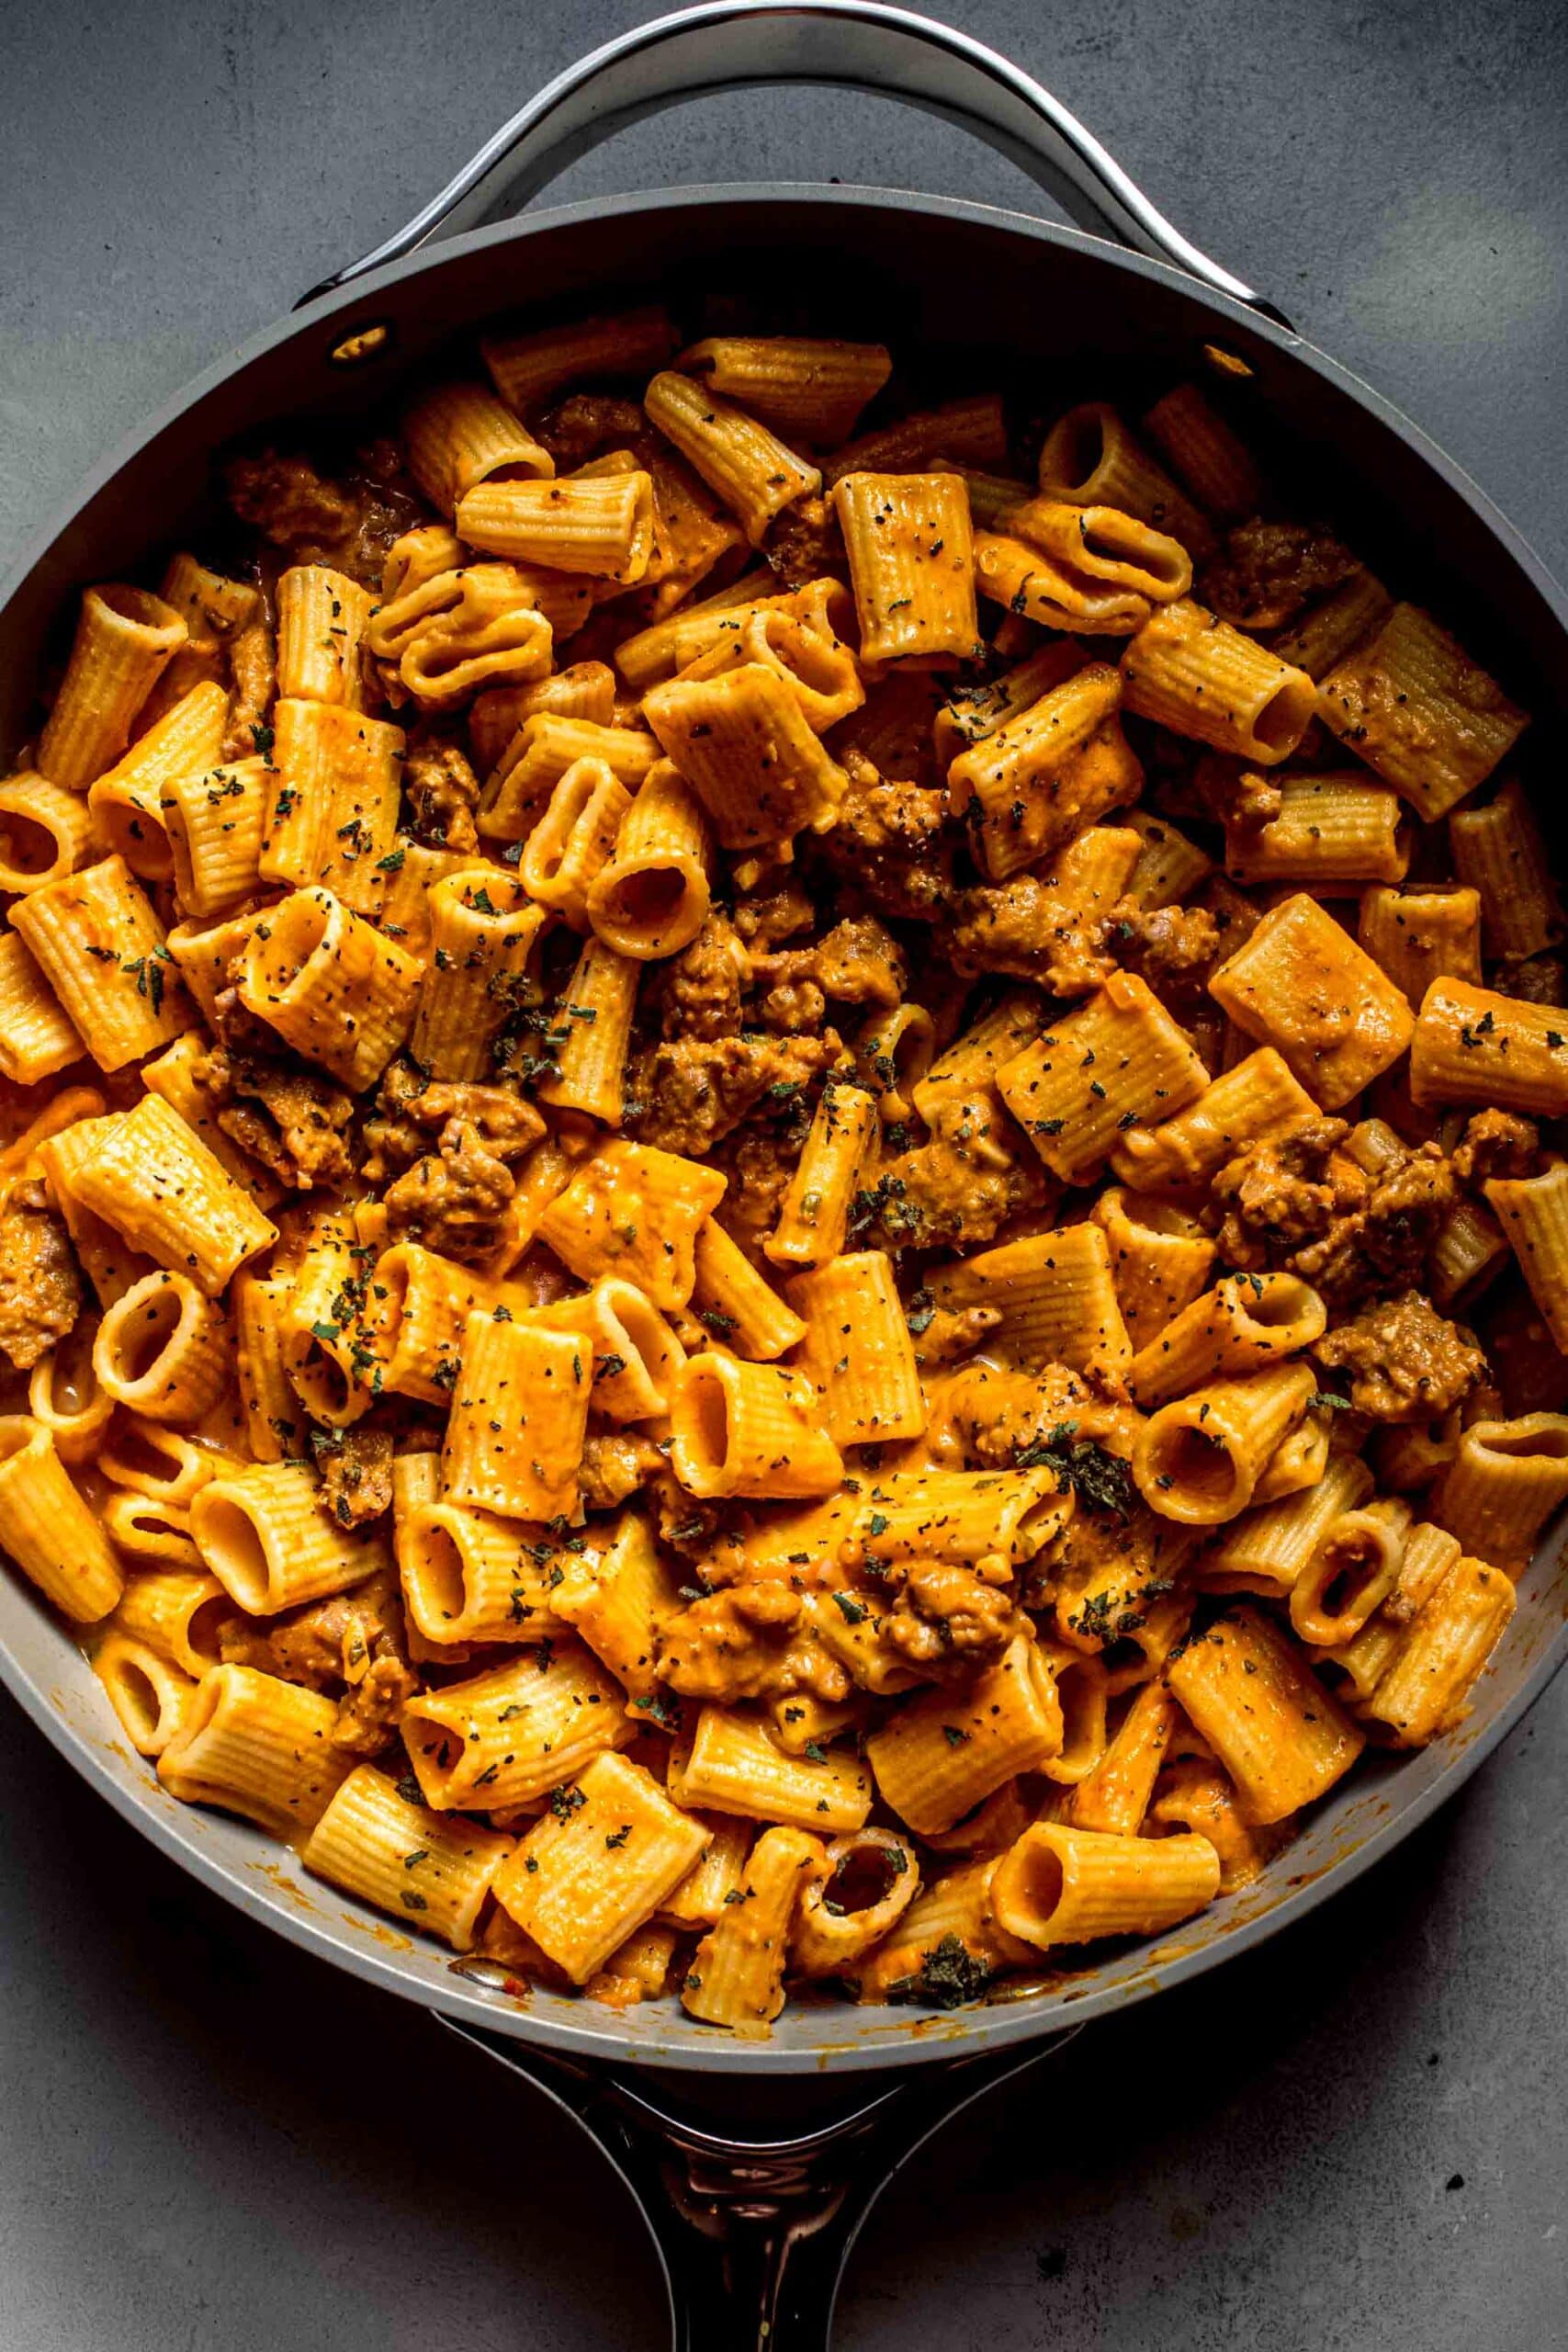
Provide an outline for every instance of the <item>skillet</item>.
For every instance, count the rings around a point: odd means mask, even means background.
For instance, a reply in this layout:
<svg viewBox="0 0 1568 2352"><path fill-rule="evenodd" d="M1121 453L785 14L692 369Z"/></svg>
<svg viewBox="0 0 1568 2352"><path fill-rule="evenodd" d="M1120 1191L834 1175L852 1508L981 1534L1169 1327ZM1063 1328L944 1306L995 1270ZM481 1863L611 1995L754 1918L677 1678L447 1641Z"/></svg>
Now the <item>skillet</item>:
<svg viewBox="0 0 1568 2352"><path fill-rule="evenodd" d="M869 0L716 0L614 40L541 91L406 227L305 296L296 313L188 387L95 475L0 596L0 751L14 752L30 730L29 686L62 613L85 582L135 571L204 522L210 452L261 431L348 424L498 312L535 321L656 297L687 311L711 288L806 296L813 330L886 339L947 391L1000 385L1034 408L1221 367L1305 512L1319 504L1344 519L1369 560L1461 618L1474 652L1534 712L1526 776L1563 737L1568 601L1483 496L1407 419L1303 340L1274 305L1189 244L1064 108L1020 71L963 34ZM886 2177L958 2106L1097 2019L1255 1943L1358 1874L1431 1814L1517 1722L1568 1654L1568 1561L1554 1532L1522 1584L1518 1611L1459 1733L1408 1758L1371 1758L1261 1880L1163 1943L953 2015L792 2004L769 2044L741 2046L661 2006L617 2017L539 1989L519 2002L492 1968L416 1949L373 1914L311 1880L247 1825L176 1805L116 1739L87 1664L19 1580L0 1577L0 1678L66 1758L160 1849L247 1912L337 1965L415 2002L557 2099L595 2135L643 2205L665 2261L677 2346L797 2352L826 2345L836 2278L856 2228ZM1081 223L1077 230L937 198L846 187L723 187L597 201L478 227L499 204L525 202L578 155L626 123L710 90L787 81L877 89L964 124L1021 166Z"/></svg>

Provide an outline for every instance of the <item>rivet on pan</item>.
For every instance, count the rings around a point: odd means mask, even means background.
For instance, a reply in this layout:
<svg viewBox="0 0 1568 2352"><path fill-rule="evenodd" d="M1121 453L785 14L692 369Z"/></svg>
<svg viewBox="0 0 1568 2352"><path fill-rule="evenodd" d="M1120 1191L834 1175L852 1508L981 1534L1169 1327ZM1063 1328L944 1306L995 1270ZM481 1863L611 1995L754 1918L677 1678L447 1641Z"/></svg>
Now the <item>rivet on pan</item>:
<svg viewBox="0 0 1568 2352"><path fill-rule="evenodd" d="M393 330L389 322L383 321L370 323L334 345L328 353L329 364L343 368L352 368L363 365L379 356L389 347L393 337Z"/></svg>
<svg viewBox="0 0 1568 2352"><path fill-rule="evenodd" d="M1250 378L1256 373L1251 365L1241 356L1212 344L1204 344L1201 347L1203 358L1214 373L1232 378Z"/></svg>

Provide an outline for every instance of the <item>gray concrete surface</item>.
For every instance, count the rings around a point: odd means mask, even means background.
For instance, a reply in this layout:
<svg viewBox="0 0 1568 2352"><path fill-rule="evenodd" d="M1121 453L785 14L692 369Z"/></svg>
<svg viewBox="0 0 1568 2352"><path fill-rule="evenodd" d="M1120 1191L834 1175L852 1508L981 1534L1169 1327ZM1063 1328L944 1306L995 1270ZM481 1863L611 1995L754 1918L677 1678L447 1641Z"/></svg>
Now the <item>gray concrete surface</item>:
<svg viewBox="0 0 1568 2352"><path fill-rule="evenodd" d="M1048 2070L947 2134L903 2177L867 2233L840 2318L842 2352L1547 2352L1568 2342L1568 1682L1561 1683L1454 1806L1379 1873L1260 1954L1079 2041ZM258 1935L140 1844L0 1702L0 2347L42 2352L160 2352L318 2343L336 2352L651 2352L660 2341L651 2269L615 2185L541 2101L504 2085L416 2016ZM580 51L650 12L628 0L547 8L502 0L2 0L6 233L0 246L0 555L36 529L85 467L154 400L411 209L512 104ZM1475 473L1561 572L1568 568L1568 481L1562 466L1568 44L1557 0L1316 0L1096 6L968 0L942 11L1050 81L1181 225L1415 414ZM640 128L571 172L563 197L700 178L833 175L1032 205L1020 175L956 133L855 97L740 96Z"/></svg>

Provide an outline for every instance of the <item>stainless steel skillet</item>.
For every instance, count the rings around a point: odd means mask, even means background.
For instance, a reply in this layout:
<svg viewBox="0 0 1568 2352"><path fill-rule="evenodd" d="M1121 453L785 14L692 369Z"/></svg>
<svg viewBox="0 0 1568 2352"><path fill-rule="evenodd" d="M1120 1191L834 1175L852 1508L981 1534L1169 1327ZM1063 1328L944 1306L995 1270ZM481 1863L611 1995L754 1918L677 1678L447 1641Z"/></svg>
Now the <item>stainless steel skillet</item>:
<svg viewBox="0 0 1568 2352"><path fill-rule="evenodd" d="M856 1L759 7L722 0L614 42L544 91L412 224L314 294L300 311L184 393L93 481L8 592L0 618L0 749L24 740L38 654L77 585L137 567L200 520L210 449L288 417L353 418L391 398L400 378L498 311L550 316L658 291L680 304L708 288L779 291L822 329L882 334L950 390L1006 381L1026 403L1044 408L1112 380L1161 387L1220 352L1251 372L1242 390L1302 479L1302 504L1324 503L1389 574L1458 618L1477 652L1536 713L1537 756L1562 734L1568 607L1517 537L1413 426L1296 336L1268 304L1184 243L1054 100L1004 62L938 25ZM1258 1890L1216 1909L1171 1948L1140 1952L1032 1997L933 2018L912 2012L800 2008L764 2049L739 2048L675 2014L608 2015L540 1993L520 2007L318 1884L244 1826L175 1807L112 1737L96 1688L74 1650L16 1581L0 1578L0 1674L59 1747L164 1849L248 1910L324 1956L435 2011L549 2089L604 2139L649 2203L672 2188L690 2229L666 2239L683 2292L711 2325L681 2340L735 2346L820 2344L842 2246L890 2163L955 2104L1083 2022L1211 1965L1342 1884L1432 1811L1522 1713L1562 1658L1568 1569L1555 1542L1538 1558L1509 1639L1460 1739L1353 1781ZM502 196L531 196L581 149L632 118L707 89L792 79L876 87L967 123L1024 166L1095 234L932 198L840 188L721 188L579 206L449 240ZM731 2261L729 2305L700 2264Z"/></svg>

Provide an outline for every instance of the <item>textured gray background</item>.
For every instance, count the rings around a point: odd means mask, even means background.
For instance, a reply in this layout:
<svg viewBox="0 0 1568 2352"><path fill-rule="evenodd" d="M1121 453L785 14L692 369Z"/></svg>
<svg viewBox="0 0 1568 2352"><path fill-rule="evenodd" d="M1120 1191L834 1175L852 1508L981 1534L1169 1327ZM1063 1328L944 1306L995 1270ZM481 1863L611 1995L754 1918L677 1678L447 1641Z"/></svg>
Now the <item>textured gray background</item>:
<svg viewBox="0 0 1568 2352"><path fill-rule="evenodd" d="M901 2181L867 2233L840 2315L843 2351L1133 2352L1542 2352L1568 2342L1568 1679L1458 1800L1380 1872L1261 1953L1099 2032L942 2139ZM651 2352L660 2342L652 2273L618 2191L551 2113L400 2007L267 1939L190 1885L82 1789L6 1702L0 1702L0 2345L43 2352L157 2352L310 2342L339 2351ZM580 51L652 12L630 0L456 0L0 1L7 167L0 266L0 555L28 538L90 463L156 399L413 209L512 105ZM1061 5L973 0L938 11L1021 59L1074 107L1179 224L1414 414L1478 476L1560 573L1568 571L1568 487L1561 450L1568 202L1568 43L1558 0ZM958 134L872 101L770 94L714 102L631 132L562 182L563 196L753 175L913 185L1037 209L1027 182Z"/></svg>

